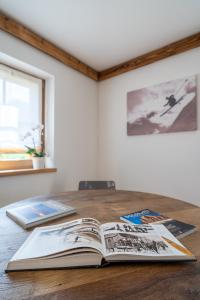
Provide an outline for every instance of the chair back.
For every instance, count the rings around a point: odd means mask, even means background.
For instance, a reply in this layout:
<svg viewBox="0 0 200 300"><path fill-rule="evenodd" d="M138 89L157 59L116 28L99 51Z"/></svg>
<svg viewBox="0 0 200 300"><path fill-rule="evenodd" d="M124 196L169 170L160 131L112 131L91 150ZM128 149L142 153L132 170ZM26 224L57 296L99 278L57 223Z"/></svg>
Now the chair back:
<svg viewBox="0 0 200 300"><path fill-rule="evenodd" d="M108 189L115 190L115 182L113 181L80 181L79 184L79 190L87 190L104 189Z"/></svg>

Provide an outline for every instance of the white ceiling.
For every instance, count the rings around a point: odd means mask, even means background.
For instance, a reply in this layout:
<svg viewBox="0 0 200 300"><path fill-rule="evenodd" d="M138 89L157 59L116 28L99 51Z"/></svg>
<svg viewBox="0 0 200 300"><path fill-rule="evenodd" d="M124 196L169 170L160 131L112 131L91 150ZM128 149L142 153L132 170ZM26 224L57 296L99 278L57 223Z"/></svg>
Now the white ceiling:
<svg viewBox="0 0 200 300"><path fill-rule="evenodd" d="M0 8L2 12L7 14L39 34L75 56L82 61L99 71L120 63L190 35L200 30L200 0L0 0Z"/></svg>

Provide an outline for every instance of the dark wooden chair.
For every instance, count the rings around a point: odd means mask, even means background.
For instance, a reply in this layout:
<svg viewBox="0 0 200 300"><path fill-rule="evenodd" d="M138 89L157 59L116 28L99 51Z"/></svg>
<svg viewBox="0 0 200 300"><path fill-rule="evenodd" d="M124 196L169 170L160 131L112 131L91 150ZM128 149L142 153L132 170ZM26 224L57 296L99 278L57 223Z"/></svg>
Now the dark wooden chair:
<svg viewBox="0 0 200 300"><path fill-rule="evenodd" d="M80 181L79 184L79 190L89 190L104 189L108 189L115 190L115 182L113 181Z"/></svg>

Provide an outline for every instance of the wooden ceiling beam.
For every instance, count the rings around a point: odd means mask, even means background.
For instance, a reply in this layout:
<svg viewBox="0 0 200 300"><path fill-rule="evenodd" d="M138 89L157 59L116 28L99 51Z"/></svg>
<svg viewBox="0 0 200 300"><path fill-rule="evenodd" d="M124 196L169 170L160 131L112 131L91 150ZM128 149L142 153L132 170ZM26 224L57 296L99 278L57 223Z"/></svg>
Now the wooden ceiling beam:
<svg viewBox="0 0 200 300"><path fill-rule="evenodd" d="M0 29L16 37L30 45L34 47L51 56L57 60L61 62L67 66L72 68L85 75L88 77L93 79L97 81L98 79L98 72L65 51L58 47L54 44L43 38L18 22L11 18L1 13L0 14Z"/></svg>
<svg viewBox="0 0 200 300"><path fill-rule="evenodd" d="M53 57L67 66L72 68L92 79L97 81L101 81L124 73L144 66L155 62L174 55L187 51L200 46L200 32L175 42L132 59L107 69L100 72L93 69L89 66L79 60L75 57L65 51L54 44L43 38L18 22L11 18L1 13L0 14L0 29L20 39L30 45Z"/></svg>
<svg viewBox="0 0 200 300"><path fill-rule="evenodd" d="M130 60L120 64L99 72L99 78L98 76L99 81L101 81L121 74L147 65L163 59L192 49L200 46L200 32L180 40L176 42L172 43L160 48Z"/></svg>

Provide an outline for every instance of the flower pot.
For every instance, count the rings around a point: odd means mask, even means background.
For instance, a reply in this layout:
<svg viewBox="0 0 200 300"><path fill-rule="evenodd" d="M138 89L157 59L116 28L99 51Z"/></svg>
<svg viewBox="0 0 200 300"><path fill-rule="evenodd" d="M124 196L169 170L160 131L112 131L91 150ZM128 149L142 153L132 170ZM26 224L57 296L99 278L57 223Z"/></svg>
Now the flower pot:
<svg viewBox="0 0 200 300"><path fill-rule="evenodd" d="M44 157L32 157L33 169L41 169L45 167L45 162L44 164L45 160L44 162Z"/></svg>

